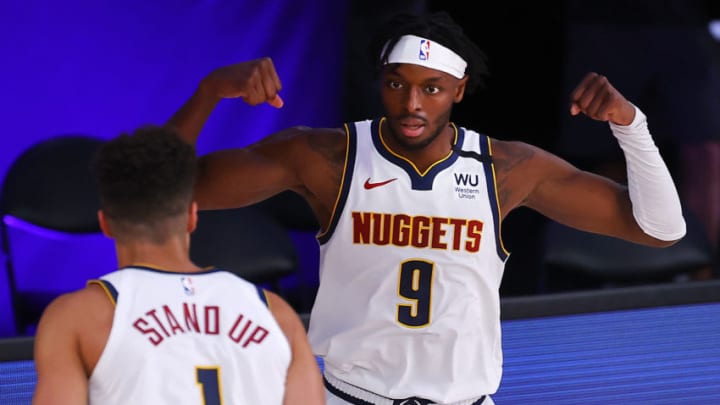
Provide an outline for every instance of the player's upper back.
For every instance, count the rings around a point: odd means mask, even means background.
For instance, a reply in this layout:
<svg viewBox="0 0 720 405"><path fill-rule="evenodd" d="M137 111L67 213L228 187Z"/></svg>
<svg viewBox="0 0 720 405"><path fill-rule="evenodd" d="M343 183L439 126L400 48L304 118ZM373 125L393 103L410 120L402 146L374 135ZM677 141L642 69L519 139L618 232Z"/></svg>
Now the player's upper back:
<svg viewBox="0 0 720 405"><path fill-rule="evenodd" d="M215 270L199 273L173 273L135 266L111 273L94 282L101 284L115 304L113 324L106 346L90 378L90 403L166 403L181 404L260 403L265 404L282 403L287 372L291 356L288 341L267 307L264 295L256 286L228 272Z"/></svg>

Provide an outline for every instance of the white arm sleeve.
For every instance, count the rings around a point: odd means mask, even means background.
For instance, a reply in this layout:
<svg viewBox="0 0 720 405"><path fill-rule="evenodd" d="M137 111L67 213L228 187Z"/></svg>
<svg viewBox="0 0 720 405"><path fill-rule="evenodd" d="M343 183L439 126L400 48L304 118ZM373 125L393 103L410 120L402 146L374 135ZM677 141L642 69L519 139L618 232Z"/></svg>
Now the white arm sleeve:
<svg viewBox="0 0 720 405"><path fill-rule="evenodd" d="M636 114L631 124L624 126L609 123L610 127L620 146L625 156L626 162L629 193L632 204L634 217L641 228L645 233L660 240L669 241L678 240L686 234L686 226L678 193L670 173L657 148L648 129L646 116L635 106Z"/></svg>

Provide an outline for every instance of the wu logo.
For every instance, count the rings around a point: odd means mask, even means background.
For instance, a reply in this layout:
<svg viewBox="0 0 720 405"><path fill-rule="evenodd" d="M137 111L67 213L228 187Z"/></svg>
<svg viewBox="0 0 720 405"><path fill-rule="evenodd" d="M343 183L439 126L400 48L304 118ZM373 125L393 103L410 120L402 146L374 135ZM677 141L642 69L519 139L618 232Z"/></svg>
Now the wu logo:
<svg viewBox="0 0 720 405"><path fill-rule="evenodd" d="M473 175L469 174L464 174L454 173L455 181L456 181L456 185L461 186L474 186L472 187L478 186L479 182L479 178L477 174Z"/></svg>

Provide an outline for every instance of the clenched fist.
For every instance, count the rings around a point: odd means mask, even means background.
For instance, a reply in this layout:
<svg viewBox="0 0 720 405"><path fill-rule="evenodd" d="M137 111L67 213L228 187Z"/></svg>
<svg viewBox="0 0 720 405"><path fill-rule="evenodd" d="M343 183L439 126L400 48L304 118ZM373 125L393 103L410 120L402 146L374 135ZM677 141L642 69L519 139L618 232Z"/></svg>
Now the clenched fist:
<svg viewBox="0 0 720 405"><path fill-rule="evenodd" d="M628 125L633 121L635 113L635 108L620 92L613 87L606 77L598 74L590 71L576 87L571 94L571 99L570 112L572 116L582 113L593 119L601 121L609 121L618 125Z"/></svg>
<svg viewBox="0 0 720 405"><path fill-rule="evenodd" d="M271 58L265 57L221 67L213 71L202 80L201 89L209 95L219 98L241 98L248 104L254 106L265 102L277 108L283 107L284 102L278 93L282 89L282 85Z"/></svg>

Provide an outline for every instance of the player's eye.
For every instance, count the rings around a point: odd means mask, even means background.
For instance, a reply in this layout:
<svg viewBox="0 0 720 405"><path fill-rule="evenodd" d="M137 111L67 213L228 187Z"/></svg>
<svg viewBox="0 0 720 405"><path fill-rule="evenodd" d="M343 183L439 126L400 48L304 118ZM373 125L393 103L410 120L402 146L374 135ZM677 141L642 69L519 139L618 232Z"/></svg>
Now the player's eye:
<svg viewBox="0 0 720 405"><path fill-rule="evenodd" d="M440 90L438 87L434 86L427 86L425 90L428 94L435 94L439 92Z"/></svg>

